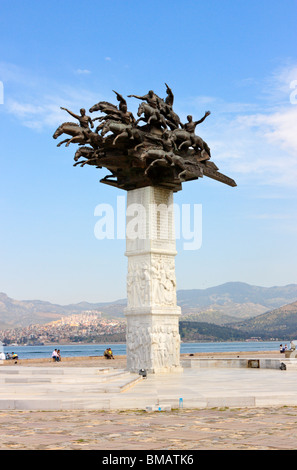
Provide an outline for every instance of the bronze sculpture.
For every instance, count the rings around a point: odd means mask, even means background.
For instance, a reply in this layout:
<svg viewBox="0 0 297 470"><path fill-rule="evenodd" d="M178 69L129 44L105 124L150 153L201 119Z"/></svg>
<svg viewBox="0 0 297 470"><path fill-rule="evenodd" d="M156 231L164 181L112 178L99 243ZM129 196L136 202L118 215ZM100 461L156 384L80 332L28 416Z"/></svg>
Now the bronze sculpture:
<svg viewBox="0 0 297 470"><path fill-rule="evenodd" d="M90 108L89 113L100 111L103 115L92 119L86 115L84 107L80 111L80 116L65 108L61 108L78 120L79 124L67 122L58 127L53 136L56 140L62 133L71 136L56 145L61 146L64 142L67 147L72 143L78 143L79 147L74 156L75 166L93 165L97 168L107 168L111 173L99 181L125 190L129 190L147 186L159 186L177 191L181 189L182 182L193 180L206 176L217 180L231 186L236 186L235 181L219 172L217 166L210 161L211 153L208 144L199 136L195 134L196 126L200 124L211 114L208 110L199 121L193 121L192 115L187 116L188 122L183 124L173 109L174 94L165 82L167 95L164 100L151 90L145 95L127 95L141 100L137 114L137 120L128 109L127 103L122 95L113 90L119 103L118 106L108 102L101 101ZM93 132L94 123L97 119L100 123ZM141 120L145 125L140 125Z"/></svg>

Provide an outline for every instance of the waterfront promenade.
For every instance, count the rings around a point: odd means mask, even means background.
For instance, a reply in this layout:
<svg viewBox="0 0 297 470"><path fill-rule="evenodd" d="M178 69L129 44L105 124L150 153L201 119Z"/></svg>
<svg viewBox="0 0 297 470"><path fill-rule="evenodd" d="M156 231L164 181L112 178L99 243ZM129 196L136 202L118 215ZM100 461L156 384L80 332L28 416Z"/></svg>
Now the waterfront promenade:
<svg viewBox="0 0 297 470"><path fill-rule="evenodd" d="M219 449L295 449L297 444L297 368L293 366L283 370L272 368L239 368L234 366L222 367L185 367L182 373L142 378L136 374L129 378L125 369L125 356L120 356L113 361L100 358L64 358L61 363L54 363L49 360L22 360L15 364L5 361L0 368L0 449L102 449L106 450ZM239 353L228 354L230 360L253 359L258 358L285 362L284 355L277 353ZM195 355L194 359L223 359L221 354ZM188 355L183 355L182 361L188 361ZM17 442L12 438L17 434Z"/></svg>
<svg viewBox="0 0 297 470"><path fill-rule="evenodd" d="M239 352L226 354L220 353L206 354L182 355L181 360L183 371L167 374L148 374L146 378L137 373L131 373L126 370L126 356L120 356L110 360L100 357L62 358L61 362L54 362L50 359L4 361L0 369L0 410L10 409L21 410L25 409L51 411L80 409L91 410L153 410L157 407L161 411L180 408L245 407L270 406L297 406L297 359L288 359L278 352L266 352L256 353ZM281 364L285 364L286 370L281 370Z"/></svg>

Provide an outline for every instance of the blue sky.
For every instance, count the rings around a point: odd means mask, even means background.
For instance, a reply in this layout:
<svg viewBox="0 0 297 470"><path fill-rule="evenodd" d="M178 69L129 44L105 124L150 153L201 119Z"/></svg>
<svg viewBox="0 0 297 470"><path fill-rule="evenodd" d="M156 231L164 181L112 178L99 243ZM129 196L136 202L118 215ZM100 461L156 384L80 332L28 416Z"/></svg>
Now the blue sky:
<svg viewBox="0 0 297 470"><path fill-rule="evenodd" d="M175 195L176 204L202 204L202 247L195 251L184 250L182 240L177 241L176 273L178 289L204 288L230 281L239 281L265 286L297 283L297 193L296 189L297 171L297 108L294 82L297 78L296 26L297 4L296 0L272 1L213 0L207 1L100 1L0 1L0 80L3 84L4 102L0 106L1 161L0 184L0 290L17 299L40 299L64 304L86 300L91 302L115 300L126 296L125 240L97 240L93 232L97 220L93 213L97 204L106 203L116 207L117 196L125 195L122 191L98 183L107 171L72 166L76 145L57 148L52 136L59 124L70 119L59 107L64 105L77 113L82 106L88 109L100 100L115 101L113 89L123 94L144 94L152 88L159 96L165 96L165 81L174 90L174 109L184 121L188 113L199 119L208 108L212 113L199 128L199 134L211 147L213 160L223 173L235 179L239 186L232 188L207 178L184 184L183 190ZM127 100L131 111L136 112L139 101L131 98Z"/></svg>

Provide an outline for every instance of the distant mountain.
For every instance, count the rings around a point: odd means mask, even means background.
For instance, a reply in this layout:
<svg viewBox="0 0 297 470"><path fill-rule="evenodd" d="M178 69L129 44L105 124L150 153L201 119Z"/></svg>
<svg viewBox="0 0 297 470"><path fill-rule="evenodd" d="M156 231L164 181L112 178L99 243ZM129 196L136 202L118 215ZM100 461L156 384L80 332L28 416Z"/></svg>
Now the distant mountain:
<svg viewBox="0 0 297 470"><path fill-rule="evenodd" d="M213 323L220 325L226 325L236 321L251 318L267 312L273 309L297 300L297 284L292 284L285 286L265 287L255 286L240 282L229 282L218 286L205 289L181 290L177 292L178 305L181 306L183 315L186 315L186 320L192 320Z"/></svg>
<svg viewBox="0 0 297 470"><path fill-rule="evenodd" d="M205 289L177 290L177 302L182 310L182 319L224 325L228 325L257 316L297 300L297 285L277 286L268 288L251 285L239 282L229 282L218 286ZM64 316L80 313L87 310L101 311L104 316L111 318L122 317L126 306L126 299L122 299L112 302L101 302L95 303L83 302L63 306L40 300L29 300L19 301L9 298L5 293L0 293L0 329L20 327L27 326L31 324L42 324L57 320Z"/></svg>
<svg viewBox="0 0 297 470"><path fill-rule="evenodd" d="M297 301L273 310L265 314L237 323L232 323L231 327L246 332L253 336L269 337L282 338L288 338L292 340L297 339Z"/></svg>
<svg viewBox="0 0 297 470"><path fill-rule="evenodd" d="M95 303L81 302L77 304L72 304L64 306L44 301L36 300L26 300L20 301L9 298L6 294L0 292L0 329L4 329L27 326L31 324L42 324L61 319L62 317L80 313L89 310L101 311L107 316L114 317L123 316L123 305L125 300L112 303Z"/></svg>
<svg viewBox="0 0 297 470"><path fill-rule="evenodd" d="M178 291L178 303L184 310L193 308L195 306L204 309L216 304L217 309L228 304L249 304L262 306L268 309L277 308L291 301L297 300L297 284L291 284L286 286L264 287L255 286L240 282L229 282L218 286L205 289L181 290Z"/></svg>

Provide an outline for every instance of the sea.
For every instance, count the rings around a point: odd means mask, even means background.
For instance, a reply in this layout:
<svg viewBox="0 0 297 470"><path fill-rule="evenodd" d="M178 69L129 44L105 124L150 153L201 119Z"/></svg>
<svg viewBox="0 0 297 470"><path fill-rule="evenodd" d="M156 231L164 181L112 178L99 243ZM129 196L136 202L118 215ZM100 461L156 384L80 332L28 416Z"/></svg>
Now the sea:
<svg viewBox="0 0 297 470"><path fill-rule="evenodd" d="M67 345L63 344L24 346L20 346L11 344L3 346L4 353L10 354L13 352L17 354L19 359L29 359L50 358L54 349L60 349L61 353L61 357L94 357L102 356L104 351L107 347L111 347L114 355L126 355L126 343L90 344L81 344L79 343ZM284 341L258 341L236 342L213 342L181 343L181 354L210 353L220 352L225 353L229 352L279 351L280 344L287 344L288 348L290 347L290 340Z"/></svg>

